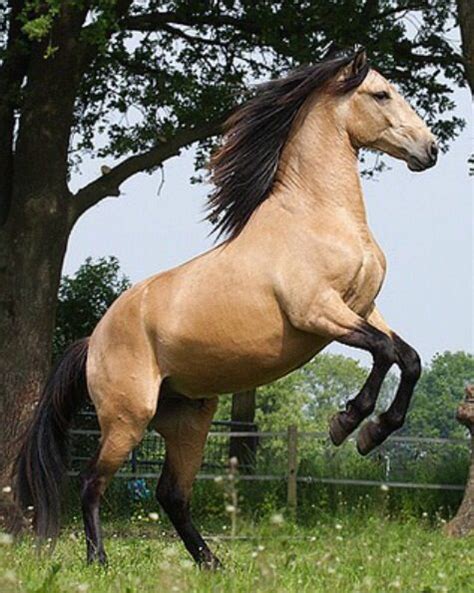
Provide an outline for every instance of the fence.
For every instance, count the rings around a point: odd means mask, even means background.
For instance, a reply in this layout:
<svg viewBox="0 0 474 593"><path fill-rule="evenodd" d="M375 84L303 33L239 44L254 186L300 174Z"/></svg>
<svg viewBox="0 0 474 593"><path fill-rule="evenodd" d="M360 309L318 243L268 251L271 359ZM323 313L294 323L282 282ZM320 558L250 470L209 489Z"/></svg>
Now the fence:
<svg viewBox="0 0 474 593"><path fill-rule="evenodd" d="M241 439L246 443L254 441L255 447L253 462L239 473L239 480L263 481L278 481L287 483L287 501L290 508L296 507L298 483L329 484L337 486L371 487L459 491L464 490L464 485L458 477L464 475L468 467L469 451L469 439L454 439L400 436L392 436L375 452L366 458L359 457L350 439L341 448L333 448L326 433L298 431L295 426L290 426L287 431L259 432L253 430L228 430L230 423L216 423L209 434L199 480L210 480L224 474L228 468L231 439ZM116 476L127 480L155 478L159 476L164 456L164 441L157 433L149 433ZM71 431L72 451L69 475L78 475L96 448L99 432L96 428L78 428Z"/></svg>

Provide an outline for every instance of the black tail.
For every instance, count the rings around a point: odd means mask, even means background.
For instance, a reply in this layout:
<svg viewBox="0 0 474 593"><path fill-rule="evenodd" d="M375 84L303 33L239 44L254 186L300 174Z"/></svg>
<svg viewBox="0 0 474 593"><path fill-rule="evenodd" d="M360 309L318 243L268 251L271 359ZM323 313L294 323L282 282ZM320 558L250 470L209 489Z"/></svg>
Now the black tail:
<svg viewBox="0 0 474 593"><path fill-rule="evenodd" d="M41 539L57 537L60 524L60 504L61 486L67 467L68 429L74 414L87 398L87 390L85 369L88 347L88 338L76 342L69 347L52 372L41 395L31 423L25 435L21 449L14 468L14 488L15 498L23 512L29 507L33 507L33 525L36 533Z"/></svg>

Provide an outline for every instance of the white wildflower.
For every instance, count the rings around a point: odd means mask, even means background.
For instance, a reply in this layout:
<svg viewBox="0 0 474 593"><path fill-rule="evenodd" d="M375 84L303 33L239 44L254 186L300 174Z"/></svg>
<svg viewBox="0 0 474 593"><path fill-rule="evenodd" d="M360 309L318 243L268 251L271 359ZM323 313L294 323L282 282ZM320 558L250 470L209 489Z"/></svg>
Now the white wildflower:
<svg viewBox="0 0 474 593"><path fill-rule="evenodd" d="M5 486L2 488L2 492L8 494L6 493L11 493L12 489L11 486L7 485L9 486Z"/></svg>
<svg viewBox="0 0 474 593"><path fill-rule="evenodd" d="M11 545L13 542L13 536L7 533L0 532L0 545Z"/></svg>
<svg viewBox="0 0 474 593"><path fill-rule="evenodd" d="M234 505L228 504L225 508L226 512L230 513L234 513L236 511L236 507Z"/></svg>
<svg viewBox="0 0 474 593"><path fill-rule="evenodd" d="M159 514L156 512L150 512L148 515L149 519L152 521L158 521L159 519Z"/></svg>
<svg viewBox="0 0 474 593"><path fill-rule="evenodd" d="M275 525L282 525L284 522L284 518L282 514L278 513L274 514L273 514L270 519L270 522Z"/></svg>
<svg viewBox="0 0 474 593"><path fill-rule="evenodd" d="M389 486L387 484L383 484L380 486L380 490L384 492L388 492L389 490Z"/></svg>
<svg viewBox="0 0 474 593"><path fill-rule="evenodd" d="M11 583L16 583L17 579L17 577L14 571L9 569L4 572L3 577L4 581Z"/></svg>

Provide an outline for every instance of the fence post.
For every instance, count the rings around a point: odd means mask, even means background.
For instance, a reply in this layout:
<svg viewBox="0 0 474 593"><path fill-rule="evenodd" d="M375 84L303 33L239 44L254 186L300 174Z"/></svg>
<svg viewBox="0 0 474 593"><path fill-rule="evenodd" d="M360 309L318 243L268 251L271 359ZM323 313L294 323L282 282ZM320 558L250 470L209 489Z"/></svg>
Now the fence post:
<svg viewBox="0 0 474 593"><path fill-rule="evenodd" d="M297 427L291 424L288 428L288 473L287 496L287 503L290 510L294 512L297 506Z"/></svg>

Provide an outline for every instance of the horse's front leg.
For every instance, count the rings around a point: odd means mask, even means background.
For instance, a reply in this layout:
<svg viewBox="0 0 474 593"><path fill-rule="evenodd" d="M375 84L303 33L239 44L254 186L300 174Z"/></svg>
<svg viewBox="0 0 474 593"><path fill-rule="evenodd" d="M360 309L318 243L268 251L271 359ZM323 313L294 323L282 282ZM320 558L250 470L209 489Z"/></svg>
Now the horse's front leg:
<svg viewBox="0 0 474 593"><path fill-rule="evenodd" d="M403 425L415 385L419 378L421 370L420 360L416 351L393 332L385 322L378 310L375 307L366 322L384 334L392 341L395 353L395 363L401 368L401 380L395 397L392 404L386 412L380 415L376 421L370 421L360 430L357 441L357 446L360 453L364 455L368 453L381 443L393 432ZM373 412L382 383L391 365L388 360L384 360L374 355L374 365L365 384L357 396L348 402L345 410L338 413L330 420L330 436L335 445L341 444L350 433L367 417Z"/></svg>
<svg viewBox="0 0 474 593"><path fill-rule="evenodd" d="M390 333L394 344L397 357L396 362L401 372L400 382L394 398L387 411L379 415L377 419L368 421L360 430L357 439L357 447L360 454L366 455L385 440L389 435L403 426L405 419L416 384L421 374L421 361L417 352L394 332L385 326ZM377 324L385 324L380 314L376 311Z"/></svg>
<svg viewBox="0 0 474 593"><path fill-rule="evenodd" d="M393 364L397 363L402 371L402 377L397 396L389 410L376 422L370 422L361 431L358 441L358 449L361 454L366 454L385 439L389 434L398 428L403 421L414 386L419 376L420 365L418 355L389 329L375 308L367 320L353 312L336 292L327 292L314 299L310 307L306 310L285 305L283 300L282 305L292 324L299 329L329 338L340 343L370 352L373 358L373 367L363 387L357 396L348 403L346 410L339 412L331 421L330 434L334 444L340 444L366 418L373 412L384 378Z"/></svg>
<svg viewBox="0 0 474 593"><path fill-rule="evenodd" d="M365 383L357 395L346 403L346 409L337 413L330 419L329 430L331 441L338 447L361 423L365 419L373 413L382 384L390 368L397 360L396 348L389 329L375 308L366 320L361 319L356 329L336 339L338 342L369 351L373 358L373 366Z"/></svg>

